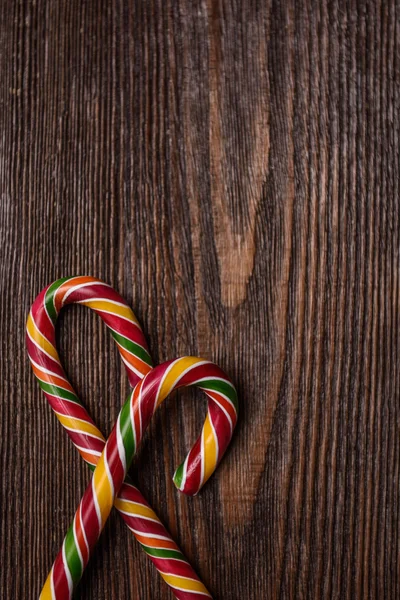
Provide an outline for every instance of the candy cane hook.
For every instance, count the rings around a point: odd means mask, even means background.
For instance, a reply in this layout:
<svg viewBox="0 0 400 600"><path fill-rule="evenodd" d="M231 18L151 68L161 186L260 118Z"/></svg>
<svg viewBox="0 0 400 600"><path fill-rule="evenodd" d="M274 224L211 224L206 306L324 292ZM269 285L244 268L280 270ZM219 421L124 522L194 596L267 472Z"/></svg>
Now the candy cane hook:
<svg viewBox="0 0 400 600"><path fill-rule="evenodd" d="M94 472L77 510L72 524L43 589L42 598L51 598L54 592L56 600L71 598L74 589L80 578L109 515L127 472L152 416L157 408L173 390L186 386L196 386L202 389L209 398L207 416L200 436L175 475L175 481L182 491L192 494L196 493L213 473L229 443L236 420L236 393L223 371L214 364L195 357L182 357L155 367L135 388L123 406ZM176 590L185 593L203 594L203 586L177 571L175 564L175 570L161 572L164 579ZM82 529L86 532L78 549L84 558L81 567L77 556L67 555L68 540L77 537ZM60 564L74 560L77 567L68 583L54 576ZM129 509L129 505L124 498L119 498L115 504L120 510Z"/></svg>

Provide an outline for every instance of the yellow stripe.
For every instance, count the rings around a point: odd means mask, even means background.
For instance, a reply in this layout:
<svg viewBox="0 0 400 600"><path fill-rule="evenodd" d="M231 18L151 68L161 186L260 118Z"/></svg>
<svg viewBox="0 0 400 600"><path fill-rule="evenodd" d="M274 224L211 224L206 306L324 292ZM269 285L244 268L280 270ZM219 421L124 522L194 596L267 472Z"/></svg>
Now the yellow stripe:
<svg viewBox="0 0 400 600"><path fill-rule="evenodd" d="M58 354L56 350L52 344L40 333L36 327L32 318L31 314L29 314L27 322L27 329L31 338L38 344L38 346L58 362L60 362L59 359Z"/></svg>
<svg viewBox="0 0 400 600"><path fill-rule="evenodd" d="M208 591L203 584L199 581L169 574L167 574L160 572L161 575L166 582L172 587L176 587L185 590L200 592L209 595Z"/></svg>
<svg viewBox="0 0 400 600"><path fill-rule="evenodd" d="M117 498L114 504L117 509L133 515L139 515L153 519L159 521L159 520L151 508L138 503L126 501Z"/></svg>
<svg viewBox="0 0 400 600"><path fill-rule="evenodd" d="M111 511L113 504L113 500L112 487L110 481L109 481L105 464L104 454L102 454L93 475L94 483L94 487L102 519L102 527L103 527Z"/></svg>
<svg viewBox="0 0 400 600"><path fill-rule="evenodd" d="M183 372L190 367L194 366L199 363L204 362L204 360L200 358L194 357L182 357L175 362L172 366L167 374L164 379L158 395L157 406L165 399L175 386L176 381Z"/></svg>
<svg viewBox="0 0 400 600"><path fill-rule="evenodd" d="M69 428L78 430L79 432L88 433L100 438L100 439L104 440L104 437L94 424L89 423L75 418L71 416L63 415L56 413L58 419L62 425Z"/></svg>
<svg viewBox="0 0 400 600"><path fill-rule="evenodd" d="M210 419L209 415L208 413L203 427L204 445L204 478L203 483L205 483L214 472L217 464L217 449L218 451L217 443Z"/></svg>
<svg viewBox="0 0 400 600"><path fill-rule="evenodd" d="M116 314L127 319L133 323L138 324L138 322L134 314L131 309L127 306L122 306L106 300L84 300L79 302L95 310L105 311L114 314Z"/></svg>
<svg viewBox="0 0 400 600"><path fill-rule="evenodd" d="M49 574L43 587L40 595L39 600L53 600L53 598L51 588L51 578L53 569L52 569Z"/></svg>

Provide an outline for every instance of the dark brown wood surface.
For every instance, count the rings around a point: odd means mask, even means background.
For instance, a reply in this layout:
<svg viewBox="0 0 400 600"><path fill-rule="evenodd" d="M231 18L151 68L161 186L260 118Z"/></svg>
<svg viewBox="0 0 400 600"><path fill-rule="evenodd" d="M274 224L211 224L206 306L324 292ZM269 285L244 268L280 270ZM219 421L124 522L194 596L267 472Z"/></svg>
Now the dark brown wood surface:
<svg viewBox="0 0 400 600"><path fill-rule="evenodd" d="M90 474L49 408L31 372L25 351L24 324L31 303L43 287L62 275L89 274L103 278L128 299L142 324L156 362L187 354L201 355L220 364L233 378L240 392L241 420L231 448L214 477L196 499L181 497L172 484L171 473L194 439L204 416L205 400L187 391L166 403L154 418L132 473L217 600L400 598L400 438L399 229L400 7L392 0L351 1L155 0L80 1L2 0L0 7L0 307L1 370L0 463L1 472L0 598L36 599ZM129 388L120 360L104 325L87 309L71 306L60 317L59 342L64 363L74 385L103 431L110 431ZM113 513L76 595L83 599L173 599L171 594L118 516Z"/></svg>

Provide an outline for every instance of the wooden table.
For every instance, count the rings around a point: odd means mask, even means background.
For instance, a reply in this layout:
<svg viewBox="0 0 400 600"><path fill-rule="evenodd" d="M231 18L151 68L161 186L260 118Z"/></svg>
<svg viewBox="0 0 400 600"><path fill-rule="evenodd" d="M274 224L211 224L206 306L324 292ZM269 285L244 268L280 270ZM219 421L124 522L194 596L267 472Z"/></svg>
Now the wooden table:
<svg viewBox="0 0 400 600"><path fill-rule="evenodd" d="M156 363L188 353L216 361L232 376L240 392L241 422L232 446L215 476L195 500L178 495L171 480L172 471L193 441L203 419L206 401L187 390L165 404L153 420L132 474L217 600L400 598L399 212L400 14L398 3L390 0L352 1L259 1L119 0L102 2L73 0L3 0L0 4L0 213L1 465L0 576L1 597L21 600L37 597L90 474L47 405L30 370L25 348L24 325L31 302L43 287L62 275L91 274L106 280L127 298L141 321ZM104 325L89 311L77 306L65 309L59 327L60 353L75 387L103 431L110 431L129 388L118 353ZM173 597L118 516L113 513L80 586L77 599L166 599Z"/></svg>

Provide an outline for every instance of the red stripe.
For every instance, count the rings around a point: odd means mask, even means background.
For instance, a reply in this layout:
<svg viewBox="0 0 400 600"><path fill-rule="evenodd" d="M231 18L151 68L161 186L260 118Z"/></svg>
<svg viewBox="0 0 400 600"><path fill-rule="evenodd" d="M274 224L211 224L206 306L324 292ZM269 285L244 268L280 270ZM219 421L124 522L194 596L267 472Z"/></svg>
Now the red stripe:
<svg viewBox="0 0 400 600"><path fill-rule="evenodd" d="M201 436L199 436L191 450L188 459L187 463L186 480L184 486L182 490L185 494L192 495L198 492L200 488L201 484Z"/></svg>
<svg viewBox="0 0 400 600"><path fill-rule="evenodd" d="M233 404L219 393L217 392L204 389L205 393L211 398L216 401L222 406L223 406L228 413L231 418L233 427L236 425L237 419L237 414Z"/></svg>
<svg viewBox="0 0 400 600"><path fill-rule="evenodd" d="M142 415L142 423L143 431L145 430L154 412L158 391L161 381L169 367L176 360L171 360L156 366L148 373L142 381L141 390L140 410Z"/></svg>
<svg viewBox="0 0 400 600"><path fill-rule="evenodd" d="M75 528L76 537L78 542L83 561L83 568L85 568L89 558L88 550L87 548L82 525L81 516L81 512L79 508L76 513Z"/></svg>
<svg viewBox="0 0 400 600"><path fill-rule="evenodd" d="M68 295L64 302L64 305L71 304L94 299L106 299L115 301L127 306L128 306L127 302L112 288L102 282L95 285L82 285ZM71 289L75 284L71 281Z"/></svg>
<svg viewBox="0 0 400 600"><path fill-rule="evenodd" d="M44 300L42 304L35 302L31 309L33 318L36 325L40 332L55 346L55 327L48 315L46 311L44 302Z"/></svg>
<svg viewBox="0 0 400 600"><path fill-rule="evenodd" d="M27 334L26 336L26 344L28 349L28 353L31 359L40 366L49 370L55 373L60 376L65 377L64 371L59 362L54 359L50 357L38 348L38 347L31 339Z"/></svg>
<svg viewBox="0 0 400 600"><path fill-rule="evenodd" d="M77 286L81 286L98 280L92 277L88 276L77 276L68 279L58 287L54 294L54 303L57 314L61 309L63 305L66 295L69 291ZM102 285L105 284L101 281ZM68 304L68 301L65 302Z"/></svg>
<svg viewBox="0 0 400 600"><path fill-rule="evenodd" d="M215 430L218 441L218 447L219 451L218 456L218 462L220 461L226 449L230 442L232 436L229 422L227 417L223 410L219 406L214 403L210 403L208 411L209 411L210 418Z"/></svg>
<svg viewBox="0 0 400 600"><path fill-rule="evenodd" d="M173 541L163 525L158 522L149 521L139 516L128 515L121 513L121 515L127 524L134 529L141 535L153 535L151 534L167 537L169 542L172 542L176 545Z"/></svg>
<svg viewBox="0 0 400 600"><path fill-rule="evenodd" d="M190 386L199 379L204 379L219 378L225 381L229 381L225 373L216 365L212 363L207 363L192 367L189 372L185 374L179 382L179 387L184 386Z"/></svg>
<svg viewBox="0 0 400 600"><path fill-rule="evenodd" d="M139 400L142 388L142 383L140 382L135 388L133 392L131 400L131 404L133 412L133 426L135 430L136 446L138 448L140 444L143 433L145 430L147 425L146 420L147 415L147 423L149 418L146 412L142 410L142 405L139 405Z"/></svg>
<svg viewBox="0 0 400 600"><path fill-rule="evenodd" d="M63 399L60 399L46 392L44 392L47 399L52 408L63 415L80 419L91 424L95 425L93 421L88 414L86 410L82 405L73 403Z"/></svg>
<svg viewBox="0 0 400 600"><path fill-rule="evenodd" d="M90 484L87 488L81 501L82 517L82 525L85 533L89 548L89 552L92 550L96 543L100 534L99 520L98 519L93 496L92 486Z"/></svg>
<svg viewBox="0 0 400 600"><path fill-rule="evenodd" d="M194 579L198 582L198 578L193 569L189 564L178 560L172 559L162 559L158 557L153 557L148 555L159 570L166 573L172 573L177 576L187 577Z"/></svg>
<svg viewBox="0 0 400 600"><path fill-rule="evenodd" d="M106 450L106 458L107 462L113 482L114 486L115 493L117 494L122 483L125 475L123 466L119 455L117 438L116 429L115 425L107 441Z"/></svg>
<svg viewBox="0 0 400 600"><path fill-rule="evenodd" d="M56 600L69 600L69 593L68 580L65 571L62 556L62 548L57 556L53 566L53 576L55 596Z"/></svg>
<svg viewBox="0 0 400 600"><path fill-rule="evenodd" d="M104 448L105 442L97 438L90 437L85 434L80 433L67 430L68 435L74 444L79 446L86 450L91 451L102 452ZM95 460L98 461L98 457L96 457Z"/></svg>
<svg viewBox="0 0 400 600"><path fill-rule="evenodd" d="M125 482L122 486L118 496L122 500L129 500L133 502L142 502L143 504L143 498L141 493L134 485ZM145 500L144 502L148 506L149 506Z"/></svg>
<svg viewBox="0 0 400 600"><path fill-rule="evenodd" d="M148 351L147 343L143 333L140 328L136 325L124 319L117 315L106 313L100 310L94 309L107 324L111 328L115 330L118 333L124 336L130 340L142 346Z"/></svg>
<svg viewBox="0 0 400 600"><path fill-rule="evenodd" d="M197 593L195 594L188 591L182 591L171 588L174 590L173 592L177 600L210 600L210 596L201 593ZM198 581L198 577L196 577L197 582Z"/></svg>

